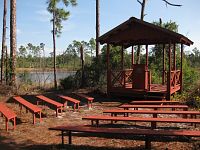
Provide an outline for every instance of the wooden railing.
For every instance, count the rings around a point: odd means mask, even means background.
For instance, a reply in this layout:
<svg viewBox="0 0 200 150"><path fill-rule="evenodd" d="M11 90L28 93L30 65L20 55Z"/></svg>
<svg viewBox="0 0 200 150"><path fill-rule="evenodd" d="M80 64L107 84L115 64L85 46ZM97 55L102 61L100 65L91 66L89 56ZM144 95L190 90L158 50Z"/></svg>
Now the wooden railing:
<svg viewBox="0 0 200 150"><path fill-rule="evenodd" d="M111 71L111 87L124 87L128 84L132 83L132 71L134 70L130 69L125 69L127 70L119 70Z"/></svg>
<svg viewBox="0 0 200 150"><path fill-rule="evenodd" d="M171 71L171 79L170 83L171 87L181 86L180 85L180 81L181 83L180 79L181 71L179 70L173 70L175 71Z"/></svg>

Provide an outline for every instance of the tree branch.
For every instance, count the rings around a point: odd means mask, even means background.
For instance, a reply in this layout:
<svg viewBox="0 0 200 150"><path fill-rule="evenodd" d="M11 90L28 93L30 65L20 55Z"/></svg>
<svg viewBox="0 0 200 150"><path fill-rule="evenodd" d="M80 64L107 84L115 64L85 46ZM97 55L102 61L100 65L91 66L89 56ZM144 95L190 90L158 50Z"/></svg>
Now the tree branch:
<svg viewBox="0 0 200 150"><path fill-rule="evenodd" d="M136 1L142 5L142 1L141 3L139 0Z"/></svg>
<svg viewBox="0 0 200 150"><path fill-rule="evenodd" d="M172 6L181 7L183 5L175 4L171 3L166 0L161 0L163 1L167 4Z"/></svg>

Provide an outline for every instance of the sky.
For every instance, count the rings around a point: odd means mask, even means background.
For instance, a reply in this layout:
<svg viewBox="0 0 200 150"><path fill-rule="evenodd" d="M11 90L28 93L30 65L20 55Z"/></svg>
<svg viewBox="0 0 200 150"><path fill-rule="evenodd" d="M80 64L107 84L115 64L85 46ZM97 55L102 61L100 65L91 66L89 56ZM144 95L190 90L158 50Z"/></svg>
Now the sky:
<svg viewBox="0 0 200 150"><path fill-rule="evenodd" d="M52 26L50 20L52 16L47 12L46 7L47 7L46 0L17 0L17 47L24 46L30 43L37 45L41 43L45 43L45 49L47 56L52 50L52 33L51 35ZM168 6L161 0L148 0L146 5L145 12L146 15L144 20L148 22L158 21L160 17L164 23L171 20L175 22L179 25L179 33L185 35L195 43L191 46L185 48L185 51L190 51L195 47L200 48L200 28L200 16L199 18L200 10L199 8L200 4L200 0L167 0L170 2L183 5L182 7L176 7ZM78 5L75 7L67 7L67 10L69 10L71 15L67 21L63 22L63 28L62 32L61 37L57 38L57 54L60 54L65 51L68 45L74 40L85 41L89 41L90 38L95 38L95 31L96 23L95 19L96 7L96 0L77 0ZM141 5L135 0L100 0L100 36L113 28L118 25L132 17L140 18L140 13ZM2 40L3 8L3 0L0 0L0 44ZM7 42L9 46L9 2L8 7L7 24L8 28L7 33Z"/></svg>

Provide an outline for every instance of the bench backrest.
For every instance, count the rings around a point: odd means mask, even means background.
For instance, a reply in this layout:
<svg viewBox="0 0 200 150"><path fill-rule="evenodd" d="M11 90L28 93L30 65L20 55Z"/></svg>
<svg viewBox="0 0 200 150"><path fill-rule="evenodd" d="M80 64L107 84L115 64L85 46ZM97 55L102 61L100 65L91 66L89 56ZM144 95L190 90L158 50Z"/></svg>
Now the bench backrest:
<svg viewBox="0 0 200 150"><path fill-rule="evenodd" d="M60 95L58 96L68 101L70 101L74 103L80 103L80 101L70 97L68 96Z"/></svg>
<svg viewBox="0 0 200 150"><path fill-rule="evenodd" d="M39 96L35 96L41 100L51 104L57 107L61 107L64 105L51 99L42 95L37 95Z"/></svg>
<svg viewBox="0 0 200 150"><path fill-rule="evenodd" d="M20 103L21 104L28 108L30 110L34 112L38 112L42 110L42 109L35 105L27 101L21 97L19 96L14 97L12 98L14 99Z"/></svg>
<svg viewBox="0 0 200 150"><path fill-rule="evenodd" d="M16 114L4 104L2 103L0 103L0 111L5 117L6 115L6 118L10 119L17 116L16 115Z"/></svg>

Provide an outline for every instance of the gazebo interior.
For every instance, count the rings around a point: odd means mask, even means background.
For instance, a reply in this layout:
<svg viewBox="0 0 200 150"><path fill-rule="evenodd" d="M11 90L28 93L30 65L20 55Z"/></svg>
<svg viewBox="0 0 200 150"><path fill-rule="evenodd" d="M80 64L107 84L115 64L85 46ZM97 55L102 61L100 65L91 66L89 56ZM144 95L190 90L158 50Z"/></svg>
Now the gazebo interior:
<svg viewBox="0 0 200 150"><path fill-rule="evenodd" d="M170 100L171 95L177 92L182 92L183 86L183 74L182 76L183 68L183 51L184 45L190 46L193 42L186 37L180 34L158 26L132 17L131 18L98 38L98 41L102 44L107 44L107 93L112 95L127 96L147 98L152 98L165 99ZM157 44L162 45L162 83L158 84L152 84L151 77L151 72L149 69L148 59L149 49L150 45L155 45ZM115 46L121 46L121 66L120 70L112 70L110 63L110 45ZM135 64L134 57L134 46L138 45L143 45L146 50L146 59L144 64ZM130 47L132 48L132 67L128 69L124 67L124 50ZM177 68L177 58L176 54L178 45L180 45L180 64Z"/></svg>

